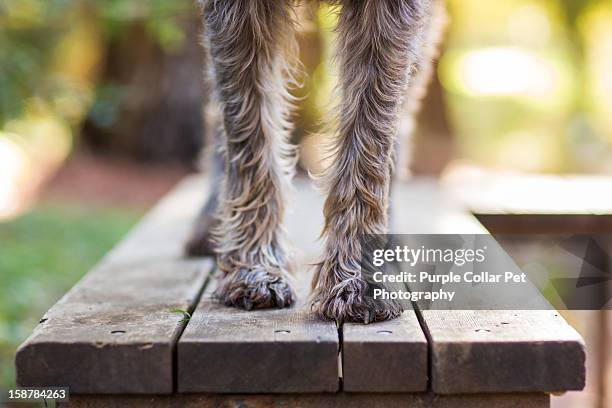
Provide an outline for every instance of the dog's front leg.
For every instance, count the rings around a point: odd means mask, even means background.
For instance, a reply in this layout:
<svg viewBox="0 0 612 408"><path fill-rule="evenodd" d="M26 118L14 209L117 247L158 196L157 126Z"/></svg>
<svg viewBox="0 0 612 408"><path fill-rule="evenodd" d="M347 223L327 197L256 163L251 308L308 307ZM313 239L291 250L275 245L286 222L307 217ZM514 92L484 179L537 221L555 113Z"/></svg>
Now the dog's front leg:
<svg viewBox="0 0 612 408"><path fill-rule="evenodd" d="M292 50L292 13L289 1L251 0L206 0L203 9L206 26L206 38L217 96L221 108L224 134L225 173L219 203L219 225L215 234L219 268L224 274L215 294L226 305L248 309L290 306L294 299L294 294L288 283L288 262L283 243L281 226L284 210L283 188L289 181L292 161L287 143L289 128L289 95L285 86L290 77L286 58Z"/></svg>
<svg viewBox="0 0 612 408"><path fill-rule="evenodd" d="M392 163L392 152L397 129L397 119L404 92L418 66L423 47L423 36L431 5L428 0L344 0L338 27L338 57L340 64L342 102L339 111L339 127L335 141L336 159L327 174L328 197L324 206L326 247L324 257L314 277L313 308L321 318L342 321L358 321L366 323L397 317L403 311L399 302L376 300L366 297L367 286L361 275L360 261L361 255L360 238L365 234L387 234L387 212Z"/></svg>

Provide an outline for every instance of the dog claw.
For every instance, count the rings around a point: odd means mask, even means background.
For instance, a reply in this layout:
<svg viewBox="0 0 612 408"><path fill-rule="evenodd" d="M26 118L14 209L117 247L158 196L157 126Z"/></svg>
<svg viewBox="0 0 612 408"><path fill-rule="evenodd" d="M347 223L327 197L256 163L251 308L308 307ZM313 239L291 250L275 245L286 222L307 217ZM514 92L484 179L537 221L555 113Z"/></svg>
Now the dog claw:
<svg viewBox="0 0 612 408"><path fill-rule="evenodd" d="M330 320L340 322L357 322L367 324L374 322L388 320L395 318L401 315L404 309L400 302L393 300L384 300L374 299L364 295L367 291L367 283L359 279L354 278L339 283L328 291L319 291L313 296L312 303L312 308L319 318L326 320Z"/></svg>
<svg viewBox="0 0 612 408"><path fill-rule="evenodd" d="M263 267L257 267L255 268L241 268L224 276L214 294L217 299L226 306L230 306L248 310L270 308L284 308L289 307L294 303L295 295L288 283L285 277L283 277L284 273L279 270L274 273L266 271Z"/></svg>

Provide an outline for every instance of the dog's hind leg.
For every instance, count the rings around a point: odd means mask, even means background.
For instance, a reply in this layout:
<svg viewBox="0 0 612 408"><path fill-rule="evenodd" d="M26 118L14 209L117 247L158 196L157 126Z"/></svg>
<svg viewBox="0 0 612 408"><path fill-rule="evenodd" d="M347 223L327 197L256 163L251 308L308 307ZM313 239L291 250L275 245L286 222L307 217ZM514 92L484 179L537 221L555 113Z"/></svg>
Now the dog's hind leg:
<svg viewBox="0 0 612 408"><path fill-rule="evenodd" d="M207 199L198 216L194 224L190 235L185 245L185 252L187 256L215 256L215 245L212 235L212 231L220 225L217 216L219 199L224 173L225 164L224 155L221 149L221 145L224 140L223 130L217 115L212 103L211 102L207 108L206 123L207 121L207 134L212 133L214 136L213 140L208 140L212 147L206 156L208 161L212 162L212 166L208 169L210 186Z"/></svg>
<svg viewBox="0 0 612 408"><path fill-rule="evenodd" d="M340 84L342 100L339 112L339 127L335 142L336 158L327 175L328 196L324 208L325 221L324 234L326 240L324 257L314 276L313 308L321 318L332 320L370 322L397 317L403 310L399 302L375 299L367 295L367 285L361 274L361 238L366 234L387 234L387 213L393 151L397 129L397 123L404 93L422 57L425 27L430 14L430 0L344 0L338 27L338 54L341 75Z"/></svg>
<svg viewBox="0 0 612 408"><path fill-rule="evenodd" d="M440 44L444 35L447 23L447 15L444 0L433 0L431 7L431 15L427 20L424 30L424 37L422 55L422 60L407 87L403 104L400 114L395 153L395 169L394 176L399 180L406 180L409 176L410 159L412 152L412 137L416 129L416 118L432 78L435 74L434 60L439 56Z"/></svg>
<svg viewBox="0 0 612 408"><path fill-rule="evenodd" d="M225 166L218 208L219 225L214 234L219 269L224 273L215 293L216 297L226 305L248 309L290 306L294 299L294 294L288 283L289 264L284 246L281 222L284 211L284 189L290 178L293 164L292 152L288 145L290 97L287 88L291 75L288 59L293 50L293 21L290 1L251 0L205 0L203 6L203 14L206 25L205 42L209 53L214 83L223 121Z"/></svg>

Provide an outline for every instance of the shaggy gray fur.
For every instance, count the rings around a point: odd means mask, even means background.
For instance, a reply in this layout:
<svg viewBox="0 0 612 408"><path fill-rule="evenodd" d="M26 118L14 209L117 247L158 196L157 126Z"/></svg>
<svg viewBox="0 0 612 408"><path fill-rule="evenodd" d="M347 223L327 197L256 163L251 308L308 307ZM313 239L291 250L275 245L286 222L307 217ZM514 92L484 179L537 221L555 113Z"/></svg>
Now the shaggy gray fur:
<svg viewBox="0 0 612 408"><path fill-rule="evenodd" d="M289 262L283 247L282 221L284 210L284 191L292 171L293 151L286 143L290 129L289 116L291 100L287 90L292 78L291 59L294 55L292 0L203 0L202 7L206 28L204 37L223 121L222 131L225 165L218 210L219 225L214 232L220 270L225 274L215 294L224 304L243 308L286 307L294 301L294 295L288 283ZM338 28L338 60L341 77L339 86L342 98L338 111L338 127L332 148L336 158L324 177L328 195L325 205L324 258L317 267L313 282L312 307L320 318L341 321L357 321L366 323L393 318L402 313L400 303L375 301L366 296L367 284L361 277L360 264L361 253L360 238L363 234L387 234L389 189L393 166L393 147L397 137L399 113L406 90L413 100L404 109L412 114L416 111L427 72L420 69L425 55L431 54L424 42L433 43L432 0L335 0L341 7ZM211 225L204 225L199 234L201 243ZM202 219L210 223L207 212Z"/></svg>
<svg viewBox="0 0 612 408"><path fill-rule="evenodd" d="M360 265L361 255L360 237L366 234L387 234L388 197L393 164L392 158L399 114L404 94L421 61L424 35L431 4L429 0L369 0L359 1L343 0L338 29L338 58L340 66L342 103L339 108L339 126L334 146L336 159L326 175L328 194L324 209L325 219L324 235L326 242L324 258L318 267L314 279L313 308L321 318L332 320L370 322L398 317L403 311L400 302L375 300L366 296L367 286L362 278Z"/></svg>
<svg viewBox="0 0 612 408"><path fill-rule="evenodd" d="M284 307L291 305L295 296L288 283L289 264L285 251L281 223L284 213L284 191L292 172L293 152L286 142L291 128L288 118L291 98L287 89L292 77L290 57L296 55L294 47L292 9L289 1L253 0L210 0L203 2L202 7L206 27L205 44L210 56L211 72L223 118L225 169L218 208L219 224L214 233L219 269L225 274L216 291L216 296L226 305L245 308Z"/></svg>

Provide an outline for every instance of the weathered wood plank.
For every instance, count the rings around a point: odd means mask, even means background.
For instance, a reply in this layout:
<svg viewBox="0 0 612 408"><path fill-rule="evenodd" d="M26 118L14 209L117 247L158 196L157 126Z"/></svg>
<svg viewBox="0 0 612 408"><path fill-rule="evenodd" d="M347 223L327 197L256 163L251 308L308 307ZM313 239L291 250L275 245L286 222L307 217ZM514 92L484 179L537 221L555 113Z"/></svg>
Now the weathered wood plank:
<svg viewBox="0 0 612 408"><path fill-rule="evenodd" d="M453 177L445 183L453 197L459 200L493 233L508 234L525 233L580 234L602 234L612 232L612 196L610 188L612 184L612 176L577 176L526 175L499 174L488 172L474 177Z"/></svg>
<svg viewBox="0 0 612 408"><path fill-rule="evenodd" d="M413 309L405 311L400 317L394 320L366 325L351 323L343 325L342 359L343 363L343 390L347 392L421 392L426 390L428 381L427 369L427 341Z"/></svg>
<svg viewBox="0 0 612 408"><path fill-rule="evenodd" d="M320 250L316 239L321 227L321 200L304 182L298 188L298 195L292 199L293 206L288 217L287 226L290 238L298 249L294 255L298 268L295 282L299 300L297 305L290 309L245 311L223 306L210 299L210 289L203 297L178 344L178 388L180 392L252 393L261 392L276 393L291 392L336 392L339 387L338 357L339 347L338 333L334 323L320 321L305 307L310 285L309 265L316 261Z"/></svg>
<svg viewBox="0 0 612 408"><path fill-rule="evenodd" d="M419 310L430 343L431 353L431 389L438 394L497 392L523 392L575 390L583 388L585 380L585 356L584 343L580 336L563 318L553 311L534 311L530 310L498 311ZM399 233L428 234L453 234L486 233L485 229L466 211L459 207L432 183L414 182L406 186L396 185L393 197L394 212L393 231Z"/></svg>
<svg viewBox="0 0 612 408"><path fill-rule="evenodd" d="M603 234L609 234L612 230L612 214L604 215L586 215L582 214L572 215L546 214L475 214L476 218L493 234Z"/></svg>
<svg viewBox="0 0 612 408"><path fill-rule="evenodd" d="M19 349L16 356L17 381L20 386L68 386L71 393L171 393L173 389L173 356L175 344L184 326L181 314L172 313L173 309L191 310L195 305L212 265L211 260L187 260L182 257L182 247L205 195L206 181L201 177L194 177L183 182L166 198L125 238L123 242L49 310L31 336Z"/></svg>
<svg viewBox="0 0 612 408"><path fill-rule="evenodd" d="M146 408L150 407L167 408L215 408L219 407L236 408L268 408L273 407L296 408L465 408L549 408L551 399L545 394L508 394L437 396L430 393L400 394L373 394L337 393L335 394L308 394L246 395L178 394L171 396L71 396L70 401L66 406L77 408L118 408L127 406L135 408Z"/></svg>
<svg viewBox="0 0 612 408"><path fill-rule="evenodd" d="M334 324L320 321L300 305L292 309L280 310L262 310L247 312L218 304L206 296L200 303L178 344L178 388L180 392L252 393L261 392L334 392L338 390L338 334Z"/></svg>
<svg viewBox="0 0 612 408"><path fill-rule="evenodd" d="M550 311L438 311L429 310L422 313L433 343L432 364L433 392L446 394L480 392L498 392L502 389L507 392L528 392L537 390L550 392L583 389L585 382L585 351L581 338L557 312Z"/></svg>
<svg viewBox="0 0 612 408"><path fill-rule="evenodd" d="M555 214L563 216L574 215L612 215L612 177L603 175L599 176L572 175L568 176L539 175L502 174L491 172L486 172L473 177L456 177L446 181L444 185L453 197L460 200L464 205L476 214Z"/></svg>

